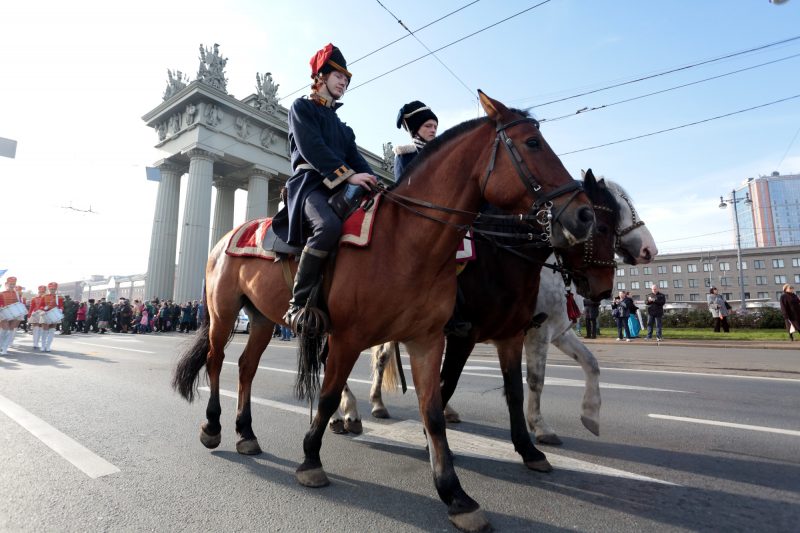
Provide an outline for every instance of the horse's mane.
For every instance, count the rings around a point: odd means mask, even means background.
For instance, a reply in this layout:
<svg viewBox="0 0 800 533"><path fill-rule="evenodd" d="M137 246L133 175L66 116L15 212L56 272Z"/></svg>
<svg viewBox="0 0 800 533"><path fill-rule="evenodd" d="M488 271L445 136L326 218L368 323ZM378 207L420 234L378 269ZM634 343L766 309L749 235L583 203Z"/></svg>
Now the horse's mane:
<svg viewBox="0 0 800 533"><path fill-rule="evenodd" d="M634 218L638 217L638 214L634 207L630 196L627 192L619 183L606 179L605 180L606 185L611 192L616 196L624 196L628 198L631 202L629 207L632 211L632 215ZM615 197L615 201L620 202ZM598 178L598 180L602 178L602 176ZM622 208L621 204L619 208Z"/></svg>
<svg viewBox="0 0 800 533"><path fill-rule="evenodd" d="M465 121L450 128L426 144L424 148L408 165L405 169L401 177L390 189L396 188L399 184L419 166L436 153L446 144L451 140L489 121L488 117L481 117ZM525 118L531 117L529 111L513 108L509 110Z"/></svg>

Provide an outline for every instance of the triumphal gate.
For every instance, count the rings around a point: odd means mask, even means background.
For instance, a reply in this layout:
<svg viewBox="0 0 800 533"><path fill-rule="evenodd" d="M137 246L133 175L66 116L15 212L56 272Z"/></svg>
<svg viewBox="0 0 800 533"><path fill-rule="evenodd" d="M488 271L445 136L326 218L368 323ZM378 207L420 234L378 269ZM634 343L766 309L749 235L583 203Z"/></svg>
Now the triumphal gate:
<svg viewBox="0 0 800 533"><path fill-rule="evenodd" d="M274 215L278 209L280 189L291 174L288 146L287 109L278 102L278 85L274 83L270 73L256 73L256 92L241 100L227 94L226 61L215 44L211 50L200 45L200 62L196 80L191 80L179 71L168 70L168 80L162 103L142 117L158 136L157 148L165 152L165 157L157 162L155 175L160 178L153 222L148 266L146 292L148 297L171 298L178 302L200 299L208 251L234 226L234 197L236 189L247 190L246 220ZM382 181L392 181L391 146L385 146L381 157L361 148L362 153ZM187 180L180 243L178 248L178 219L181 183L185 175ZM217 195L212 218L212 194Z"/></svg>

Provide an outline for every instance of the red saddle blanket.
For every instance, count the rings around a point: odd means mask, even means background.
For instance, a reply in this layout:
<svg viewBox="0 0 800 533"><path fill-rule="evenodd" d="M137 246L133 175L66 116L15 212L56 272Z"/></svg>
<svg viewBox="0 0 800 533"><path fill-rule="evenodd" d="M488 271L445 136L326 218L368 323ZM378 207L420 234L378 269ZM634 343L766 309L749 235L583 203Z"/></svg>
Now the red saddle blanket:
<svg viewBox="0 0 800 533"><path fill-rule="evenodd" d="M262 218L248 221L237 228L230 237L225 253L230 256L241 257L253 257L271 260L276 260L275 252L263 249L264 238L272 222L272 218ZM350 245L358 247L367 247L371 240L375 216L381 197L376 195L373 203L367 210L359 209L344 221L340 245ZM467 261L475 259L475 254L470 231L462 242L455 258L459 261Z"/></svg>

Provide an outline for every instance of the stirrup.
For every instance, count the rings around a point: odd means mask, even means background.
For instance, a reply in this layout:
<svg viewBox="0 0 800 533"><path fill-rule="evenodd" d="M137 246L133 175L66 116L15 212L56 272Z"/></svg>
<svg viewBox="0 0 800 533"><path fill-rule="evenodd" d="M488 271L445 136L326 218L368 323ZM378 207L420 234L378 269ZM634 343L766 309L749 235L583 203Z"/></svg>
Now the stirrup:
<svg viewBox="0 0 800 533"><path fill-rule="evenodd" d="M297 335L305 335L311 337L321 336L325 334L329 331L330 321L327 313L318 308L306 306L302 307L294 305L288 309L283 318L289 328Z"/></svg>

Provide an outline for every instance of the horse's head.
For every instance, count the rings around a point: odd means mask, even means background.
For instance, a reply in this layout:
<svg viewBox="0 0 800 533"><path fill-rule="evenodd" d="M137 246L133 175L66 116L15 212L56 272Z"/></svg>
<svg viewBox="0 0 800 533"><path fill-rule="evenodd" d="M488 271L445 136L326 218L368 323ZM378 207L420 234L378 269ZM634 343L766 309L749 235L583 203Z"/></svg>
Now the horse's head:
<svg viewBox="0 0 800 533"><path fill-rule="evenodd" d="M557 250L565 268L571 272L578 294L593 301L599 301L611 297L616 267L615 255L616 235L620 214L618 203L603 179L596 180L590 168L584 175L583 189L592 203L595 217L595 222L590 236L584 243Z"/></svg>
<svg viewBox="0 0 800 533"><path fill-rule="evenodd" d="M483 197L490 203L513 212L536 215L549 234L552 246L563 247L584 241L589 237L594 220L594 212L586 195L581 189L580 183L573 180L558 157L547 143L539 129L537 121L528 117L526 113L510 109L479 91L480 100L493 128L492 134L495 138L490 148L489 165L481 177L480 185Z"/></svg>
<svg viewBox="0 0 800 533"><path fill-rule="evenodd" d="M629 196L619 184L610 181L607 186L616 199L620 213L619 219L616 229L618 240L616 250L625 263L633 265L650 263L657 254L658 250L652 235L638 215Z"/></svg>

